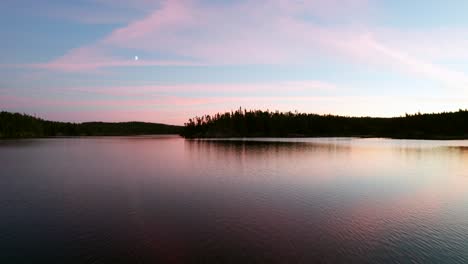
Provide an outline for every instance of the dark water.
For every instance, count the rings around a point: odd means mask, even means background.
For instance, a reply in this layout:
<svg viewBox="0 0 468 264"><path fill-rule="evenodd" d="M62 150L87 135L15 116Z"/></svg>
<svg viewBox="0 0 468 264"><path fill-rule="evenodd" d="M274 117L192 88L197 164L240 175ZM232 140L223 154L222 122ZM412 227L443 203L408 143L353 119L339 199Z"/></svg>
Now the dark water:
<svg viewBox="0 0 468 264"><path fill-rule="evenodd" d="M0 263L282 263L368 263L382 262L419 263L468 263L468 146L468 141L420 141L373 139L270 139L247 141L191 141L176 137L111 137L107 138L77 138L0 141Z"/></svg>

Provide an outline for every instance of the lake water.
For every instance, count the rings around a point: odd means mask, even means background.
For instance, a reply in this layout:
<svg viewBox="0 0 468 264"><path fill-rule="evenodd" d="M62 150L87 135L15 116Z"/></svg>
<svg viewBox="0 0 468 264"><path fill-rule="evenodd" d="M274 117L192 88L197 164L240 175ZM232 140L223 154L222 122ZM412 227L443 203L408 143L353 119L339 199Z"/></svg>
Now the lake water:
<svg viewBox="0 0 468 264"><path fill-rule="evenodd" d="M335 138L307 139L193 140L185 140L176 136L143 137L62 138L0 141L0 263L254 263L292 263L335 262L468 263L468 141L431 141Z"/></svg>

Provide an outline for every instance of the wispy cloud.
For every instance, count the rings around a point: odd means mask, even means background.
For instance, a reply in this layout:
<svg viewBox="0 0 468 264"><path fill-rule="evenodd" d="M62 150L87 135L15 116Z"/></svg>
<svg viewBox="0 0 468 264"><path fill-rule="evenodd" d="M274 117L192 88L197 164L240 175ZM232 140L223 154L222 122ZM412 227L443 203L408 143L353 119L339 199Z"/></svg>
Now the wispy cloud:
<svg viewBox="0 0 468 264"><path fill-rule="evenodd" d="M331 92L337 92L337 85L329 82L313 80L307 80L305 81L283 81L273 82L251 83L226 83L178 84L168 84L133 86L101 87L100 86L90 87L82 87L60 88L60 91L66 91L76 93L98 94L112 96L140 96L168 94L180 94L206 93L215 94L224 93L245 95L255 93L267 93L271 95L280 92L287 91L289 95L296 94L302 94L305 92L316 92L320 91Z"/></svg>
<svg viewBox="0 0 468 264"><path fill-rule="evenodd" d="M134 21L123 27L116 29L107 36L91 45L72 50L63 56L44 65L45 69L55 65L68 65L75 64L80 65L77 69L84 68L110 67L118 66L110 55L118 55L120 49L133 49L148 52L166 53L191 59L190 62L217 64L241 64L299 62L313 58L329 41L323 38L335 35L326 30L307 23L302 22L295 17L305 12L311 12L317 14L337 17L341 13L336 10L336 4L313 1L306 4L300 1L288 3L278 0L271 0L266 3L251 1L228 5L205 6L196 2L171 0L164 2L158 9L141 19ZM346 1L348 8L361 6L363 1L351 1ZM327 12L318 12L316 10L327 10ZM94 63L97 59L103 63Z"/></svg>
<svg viewBox="0 0 468 264"><path fill-rule="evenodd" d="M452 70L430 61L431 56L422 56L414 49L404 49L401 42L395 41L380 30L361 24L370 4L363 0L331 1L296 1L270 0L265 2L255 1L244 1L230 4L209 6L196 1L186 1L169 0L159 3L157 8L144 17L115 30L95 43L72 50L62 56L47 63L29 65L38 68L69 71L92 71L100 68L130 66L178 65L185 66L239 64L281 64L308 63L318 56L330 56L346 62L362 64L401 72L431 79L450 85L462 86L468 84L468 78L465 73ZM121 51L126 49L140 50L147 53L158 53L172 54L175 59L148 59L136 62L122 56ZM426 53L436 53L444 47L439 40L432 50L429 39L425 44ZM415 38L408 46L418 47L419 39ZM324 24L313 23L309 16L322 20ZM341 23L332 23L346 18L351 26ZM464 49L457 48L450 51L465 53Z"/></svg>

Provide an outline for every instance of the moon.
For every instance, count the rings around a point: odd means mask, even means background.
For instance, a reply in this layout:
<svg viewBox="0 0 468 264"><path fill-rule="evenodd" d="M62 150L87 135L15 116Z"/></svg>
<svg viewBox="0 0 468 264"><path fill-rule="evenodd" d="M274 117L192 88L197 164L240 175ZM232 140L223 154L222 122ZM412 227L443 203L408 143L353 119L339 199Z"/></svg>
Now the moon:
<svg viewBox="0 0 468 264"><path fill-rule="evenodd" d="M137 57L136 55L134 58L135 61L138 61L139 59L138 55Z"/></svg>

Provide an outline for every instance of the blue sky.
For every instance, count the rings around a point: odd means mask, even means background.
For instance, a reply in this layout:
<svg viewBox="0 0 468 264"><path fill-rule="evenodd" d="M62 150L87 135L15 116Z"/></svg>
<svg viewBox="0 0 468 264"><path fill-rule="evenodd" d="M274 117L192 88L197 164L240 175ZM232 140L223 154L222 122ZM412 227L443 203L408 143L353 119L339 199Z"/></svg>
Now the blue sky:
<svg viewBox="0 0 468 264"><path fill-rule="evenodd" d="M248 108L362 116L398 116L406 113L451 111L466 108L468 76L468 21L464 13L468 8L466 1L433 1L311 0L220 1L172 0L95 0L59 1L3 0L0 5L0 109L34 114L48 119L68 121L123 121L134 120L182 124L192 116L236 109L240 106Z"/></svg>

